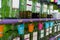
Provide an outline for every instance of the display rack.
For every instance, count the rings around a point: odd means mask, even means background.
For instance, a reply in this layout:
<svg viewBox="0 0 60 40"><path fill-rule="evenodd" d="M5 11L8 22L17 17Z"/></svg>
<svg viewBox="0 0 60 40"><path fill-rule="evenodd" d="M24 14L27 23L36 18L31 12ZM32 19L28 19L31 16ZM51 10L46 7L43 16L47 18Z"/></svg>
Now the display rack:
<svg viewBox="0 0 60 40"><path fill-rule="evenodd" d="M8 24L21 22L31 22L34 21L32 22L37 21L44 21L55 20L60 20L60 19L52 18L43 18L37 19L38 18L34 19L0 19L0 24Z"/></svg>

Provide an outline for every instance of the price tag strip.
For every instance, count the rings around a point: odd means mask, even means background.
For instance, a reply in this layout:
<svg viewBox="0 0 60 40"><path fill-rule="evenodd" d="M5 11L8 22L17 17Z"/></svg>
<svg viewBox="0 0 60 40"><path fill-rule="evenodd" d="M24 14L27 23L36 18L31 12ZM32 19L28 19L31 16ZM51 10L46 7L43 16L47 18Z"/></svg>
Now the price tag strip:
<svg viewBox="0 0 60 40"><path fill-rule="evenodd" d="M24 34L24 40L30 40L30 34L26 34L25 36Z"/></svg>
<svg viewBox="0 0 60 40"><path fill-rule="evenodd" d="M44 36L44 30L41 30L41 34L40 32L41 35L40 38L43 38Z"/></svg>
<svg viewBox="0 0 60 40"><path fill-rule="evenodd" d="M49 35L49 28L47 28L46 31L46 36Z"/></svg>
<svg viewBox="0 0 60 40"><path fill-rule="evenodd" d="M33 40L37 40L37 34L38 36L37 32L33 32Z"/></svg>
<svg viewBox="0 0 60 40"><path fill-rule="evenodd" d="M52 27L50 27L50 33L52 33Z"/></svg>

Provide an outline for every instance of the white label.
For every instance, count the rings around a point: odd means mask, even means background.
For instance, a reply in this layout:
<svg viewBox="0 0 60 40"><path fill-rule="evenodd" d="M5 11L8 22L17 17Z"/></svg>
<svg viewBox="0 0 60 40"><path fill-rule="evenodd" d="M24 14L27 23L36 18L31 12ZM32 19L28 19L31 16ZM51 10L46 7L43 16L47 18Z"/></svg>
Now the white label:
<svg viewBox="0 0 60 40"><path fill-rule="evenodd" d="M45 4L43 4L43 12L47 12L47 5Z"/></svg>
<svg viewBox="0 0 60 40"><path fill-rule="evenodd" d="M58 31L60 31L60 26L58 26Z"/></svg>
<svg viewBox="0 0 60 40"><path fill-rule="evenodd" d="M49 29L50 28L46 29L46 36L49 35Z"/></svg>
<svg viewBox="0 0 60 40"><path fill-rule="evenodd" d="M52 27L50 27L50 33L52 33Z"/></svg>
<svg viewBox="0 0 60 40"><path fill-rule="evenodd" d="M34 32L33 35L33 40L37 40L37 32Z"/></svg>
<svg viewBox="0 0 60 40"><path fill-rule="evenodd" d="M1 0L0 1L0 9L1 7Z"/></svg>
<svg viewBox="0 0 60 40"><path fill-rule="evenodd" d="M41 7L40 3L36 3L36 10L35 8L36 12L40 12L40 5Z"/></svg>
<svg viewBox="0 0 60 40"><path fill-rule="evenodd" d="M44 37L44 30L41 30L41 38Z"/></svg>
<svg viewBox="0 0 60 40"><path fill-rule="evenodd" d="M54 32L57 32L57 27L54 27L55 31L54 29Z"/></svg>
<svg viewBox="0 0 60 40"><path fill-rule="evenodd" d="M32 11L32 1L27 0L27 6L26 10L28 11Z"/></svg>
<svg viewBox="0 0 60 40"><path fill-rule="evenodd" d="M19 0L12 0L12 8L19 8Z"/></svg>
<svg viewBox="0 0 60 40"><path fill-rule="evenodd" d="M29 40L30 34L27 34L24 36L24 40Z"/></svg>

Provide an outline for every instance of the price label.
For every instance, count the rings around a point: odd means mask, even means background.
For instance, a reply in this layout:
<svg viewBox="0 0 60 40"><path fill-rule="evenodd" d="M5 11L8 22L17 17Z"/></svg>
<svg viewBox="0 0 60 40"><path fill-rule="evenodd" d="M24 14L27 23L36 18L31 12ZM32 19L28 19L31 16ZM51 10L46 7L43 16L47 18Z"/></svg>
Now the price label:
<svg viewBox="0 0 60 40"><path fill-rule="evenodd" d="M30 38L30 34L26 34L25 36L24 34L24 40L30 40L29 36Z"/></svg>
<svg viewBox="0 0 60 40"><path fill-rule="evenodd" d="M12 0L12 8L19 8L19 0Z"/></svg>
<svg viewBox="0 0 60 40"><path fill-rule="evenodd" d="M0 9L2 7L1 2L2 4L2 0L0 0Z"/></svg>
<svg viewBox="0 0 60 40"><path fill-rule="evenodd" d="M23 20L19 20L18 22L23 22Z"/></svg>
<svg viewBox="0 0 60 40"><path fill-rule="evenodd" d="M31 22L33 22L32 18L30 21Z"/></svg>
<svg viewBox="0 0 60 40"><path fill-rule="evenodd" d="M33 40L37 40L37 32L33 32Z"/></svg>

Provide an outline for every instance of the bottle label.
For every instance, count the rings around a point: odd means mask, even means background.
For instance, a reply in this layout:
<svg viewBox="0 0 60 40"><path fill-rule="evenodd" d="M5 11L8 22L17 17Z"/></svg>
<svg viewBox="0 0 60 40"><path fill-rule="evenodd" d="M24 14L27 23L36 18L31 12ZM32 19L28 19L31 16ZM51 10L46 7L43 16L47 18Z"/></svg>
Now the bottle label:
<svg viewBox="0 0 60 40"><path fill-rule="evenodd" d="M32 1L31 0L27 0L27 6L26 10L28 11L32 11Z"/></svg>
<svg viewBox="0 0 60 40"><path fill-rule="evenodd" d="M50 33L52 33L52 27L50 27Z"/></svg>
<svg viewBox="0 0 60 40"><path fill-rule="evenodd" d="M46 36L49 35L49 29L50 28L46 29Z"/></svg>
<svg viewBox="0 0 60 40"><path fill-rule="evenodd" d="M58 25L58 31L60 31L60 25Z"/></svg>
<svg viewBox="0 0 60 40"><path fill-rule="evenodd" d="M57 32L57 27L55 25L54 30L54 32Z"/></svg>
<svg viewBox="0 0 60 40"><path fill-rule="evenodd" d="M37 40L37 32L33 32L33 40Z"/></svg>
<svg viewBox="0 0 60 40"><path fill-rule="evenodd" d="M19 0L12 0L12 8L19 8Z"/></svg>
<svg viewBox="0 0 60 40"><path fill-rule="evenodd" d="M30 34L26 34L25 36L24 34L24 40L30 40Z"/></svg>
<svg viewBox="0 0 60 40"><path fill-rule="evenodd" d="M18 24L18 33L20 34L24 34L24 24L20 24L19 26Z"/></svg>
<svg viewBox="0 0 60 40"><path fill-rule="evenodd" d="M39 37L43 38L44 36L44 30L41 30L41 34L40 32L41 36Z"/></svg>
<svg viewBox="0 0 60 40"><path fill-rule="evenodd" d="M40 3L36 3L36 7L35 11L37 12L41 12L40 11L41 6Z"/></svg>
<svg viewBox="0 0 60 40"><path fill-rule="evenodd" d="M43 4L43 10L41 11L46 12L47 12L47 4Z"/></svg>
<svg viewBox="0 0 60 40"><path fill-rule="evenodd" d="M1 3L3 2L0 0L0 9L2 7Z"/></svg>

